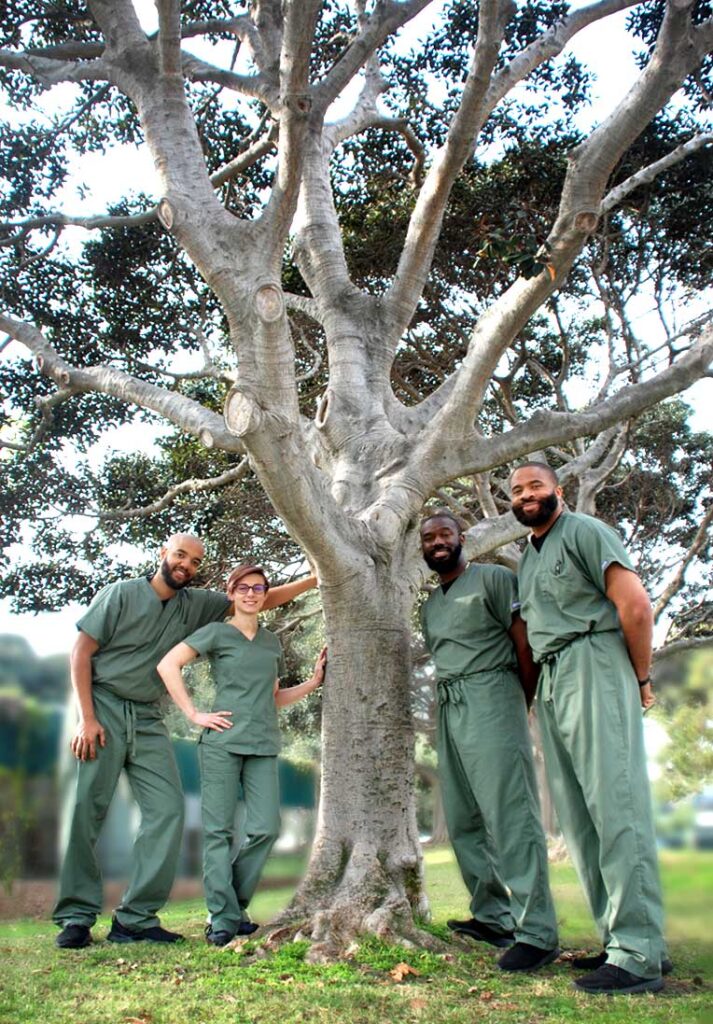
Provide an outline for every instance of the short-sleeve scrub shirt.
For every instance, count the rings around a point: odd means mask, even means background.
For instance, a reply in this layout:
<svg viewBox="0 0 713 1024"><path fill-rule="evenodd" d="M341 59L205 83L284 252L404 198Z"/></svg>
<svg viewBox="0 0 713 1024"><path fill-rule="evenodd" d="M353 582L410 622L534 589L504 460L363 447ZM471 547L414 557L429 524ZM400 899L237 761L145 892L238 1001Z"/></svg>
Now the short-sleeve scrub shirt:
<svg viewBox="0 0 713 1024"><path fill-rule="evenodd" d="M561 649L582 635L594 632L618 631L620 627L615 605L606 597L605 573L610 565L617 564L634 572L630 559L618 534L608 525L593 517L581 513L563 512L548 531L545 542L539 551L529 542L519 564L518 573L522 617L526 621L529 640L535 659L539 661Z"/></svg>
<svg viewBox="0 0 713 1024"><path fill-rule="evenodd" d="M199 742L223 748L233 753L266 756L277 755L281 746L277 712L274 697L275 682L285 671L284 657L279 639L261 625L252 641L227 621L211 623L188 636L184 642L199 654L209 659L216 688L212 711L232 711L232 726L223 732L204 728Z"/></svg>
<svg viewBox="0 0 713 1024"><path fill-rule="evenodd" d="M484 672L516 667L516 659L513 645L508 632L511 627L513 615L519 607L516 577L508 568L489 564L471 564L452 584L445 594L440 586L433 591L423 606L422 625L426 644L433 657L439 679L454 678Z"/></svg>
<svg viewBox="0 0 713 1024"><path fill-rule="evenodd" d="M87 611L77 623L77 628L98 642L99 650L92 656L92 682L120 699L151 703L165 695L166 690L156 670L157 664L169 650L198 628L212 621L224 618L230 605L225 593L189 588L180 589L171 600L162 601L146 576L109 584L98 593Z"/></svg>

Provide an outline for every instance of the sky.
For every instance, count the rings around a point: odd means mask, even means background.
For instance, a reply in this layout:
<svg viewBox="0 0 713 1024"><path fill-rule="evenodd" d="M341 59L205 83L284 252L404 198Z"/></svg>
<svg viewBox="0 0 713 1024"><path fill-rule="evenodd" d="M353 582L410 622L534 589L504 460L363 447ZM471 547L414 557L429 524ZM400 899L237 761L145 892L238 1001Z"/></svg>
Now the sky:
<svg viewBox="0 0 713 1024"><path fill-rule="evenodd" d="M66 212L79 215L100 212L125 194L127 177L140 181L145 192L152 191L150 183L156 181L152 159L146 149L138 150L124 146L111 162L118 171L107 174L107 158L97 153L83 156L80 164L73 168L62 198L62 207ZM586 117L599 120L609 112L637 74L625 32L616 30L625 20L623 13L591 26L575 38L569 49L585 62L594 73L593 103ZM0 601L0 633L16 633L26 637L40 656L68 651L75 635L75 623L82 610L80 605L72 605L39 616L11 612L9 600ZM686 393L686 400L694 405L694 429L713 430L713 384L710 380L700 382ZM144 425L139 433L134 429L114 434L95 449L94 455L97 459L109 449L150 447L151 438L146 438ZM149 0L136 0L146 29L153 28L154 10ZM424 13L403 45L411 45L432 15ZM158 199L158 183L152 188ZM643 307L641 317L647 315Z"/></svg>

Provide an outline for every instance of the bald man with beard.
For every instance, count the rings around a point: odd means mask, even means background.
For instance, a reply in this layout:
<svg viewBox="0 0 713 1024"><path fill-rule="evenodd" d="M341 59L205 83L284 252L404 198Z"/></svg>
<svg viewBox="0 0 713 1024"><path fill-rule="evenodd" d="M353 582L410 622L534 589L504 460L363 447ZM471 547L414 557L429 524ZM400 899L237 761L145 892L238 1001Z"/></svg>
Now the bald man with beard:
<svg viewBox="0 0 713 1024"><path fill-rule="evenodd" d="M79 632L71 654L71 680L78 708L78 725L70 746L77 763L76 788L53 920L61 929L55 943L61 948L83 948L92 942L91 929L102 908L102 881L95 851L98 836L121 773L125 771L142 817L133 850L133 864L128 886L113 916L108 940L122 944L145 940L163 943L179 942L182 936L161 927L157 912L167 899L174 879L183 825L184 798L170 740L158 703L165 691L155 666L171 648L205 624L222 620L232 609L223 592L188 587L202 564L205 547L198 537L177 533L161 548L159 569L151 576L115 582L102 589L77 624ZM265 607L277 607L317 584L314 576L271 590Z"/></svg>

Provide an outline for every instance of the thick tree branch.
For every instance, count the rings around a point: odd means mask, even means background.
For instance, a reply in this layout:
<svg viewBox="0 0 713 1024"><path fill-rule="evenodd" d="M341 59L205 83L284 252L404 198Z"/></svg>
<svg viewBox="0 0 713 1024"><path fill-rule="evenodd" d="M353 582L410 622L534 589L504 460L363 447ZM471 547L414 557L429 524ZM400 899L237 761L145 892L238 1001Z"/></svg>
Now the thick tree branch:
<svg viewBox="0 0 713 1024"><path fill-rule="evenodd" d="M84 61L57 60L34 55L30 52L18 53L3 49L0 52L0 67L21 71L45 85L50 86L63 82L102 81L111 80L108 65L103 59Z"/></svg>
<svg viewBox="0 0 713 1024"><path fill-rule="evenodd" d="M611 171L626 150L702 58L699 48L691 45L689 12L680 10L670 1L652 58L628 94L605 122L571 153L557 219L548 240L548 266L534 278L517 280L477 322L467 354L445 401L442 391L423 402L419 412L431 432L423 453L424 463L432 465L439 461L441 440L467 423L474 423L490 380L502 355L530 317L566 276L573 262L596 225L598 208Z"/></svg>
<svg viewBox="0 0 713 1024"><path fill-rule="evenodd" d="M322 81L314 90L314 99L315 109L323 117L328 107L352 80L361 67L365 66L381 45L400 28L431 4L434 0L403 0L399 2L392 0L385 0L375 6L375 10L368 18L360 19L359 32L344 53L330 70Z"/></svg>
<svg viewBox="0 0 713 1024"><path fill-rule="evenodd" d="M616 206L628 195L642 185L650 183L660 174L679 163L691 154L713 143L713 132L698 135L677 147L664 157L641 169L613 189L609 191L600 204L600 213L607 213Z"/></svg>
<svg viewBox="0 0 713 1024"><path fill-rule="evenodd" d="M223 88L245 96L256 98L267 105L276 114L279 107L279 90L275 81L271 78L261 73L254 75L244 75L215 65L184 50L182 56L182 69L187 80L198 83L213 83Z"/></svg>
<svg viewBox="0 0 713 1024"><path fill-rule="evenodd" d="M491 0L480 5L477 35L473 60L466 80L460 105L450 125L446 142L436 157L425 179L409 223L409 227L394 281L385 298L393 326L391 344L395 345L408 326L426 281L452 185L471 152L475 140L487 116L485 101L492 74L509 19L514 11L514 4L508 0Z"/></svg>
<svg viewBox="0 0 713 1024"><path fill-rule="evenodd" d="M571 39L586 27L613 14L637 5L642 0L601 0L559 18L553 26L530 44L507 64L505 68L494 75L487 97L487 104L490 111L520 82L544 63L559 55Z"/></svg>
<svg viewBox="0 0 713 1024"><path fill-rule="evenodd" d="M91 230L110 228L138 227L156 220L158 206L139 214L131 215L113 215L75 216L58 212L30 218L20 221L12 221L0 223L0 231L15 231L16 234L0 239L0 246L14 244L26 236L28 232L46 227L64 227L73 226Z"/></svg>
<svg viewBox="0 0 713 1024"><path fill-rule="evenodd" d="M460 444L456 438L451 450L453 454L443 460L442 466L447 474L445 478L438 472L437 486L452 478L492 468L524 456L533 451L569 441L579 437L599 434L620 422L629 420L653 405L685 389L699 379L710 373L713 359L713 330L709 327L700 340L675 362L657 375L640 383L627 386L611 397L579 412L559 412L538 410L525 422L503 435L490 438L475 435Z"/></svg>
<svg viewBox="0 0 713 1024"><path fill-rule="evenodd" d="M176 0L155 0L158 13L159 22L158 43L160 72L164 75L178 76L181 71L181 45L180 2Z"/></svg>
<svg viewBox="0 0 713 1024"><path fill-rule="evenodd" d="M321 3L317 0L292 0L286 7L280 59L280 95L281 107L279 123L278 156L278 168L271 195L260 221L261 229L269 236L276 265L281 258L285 242L294 214L302 177L304 143L312 107L312 99L309 92L309 67L315 31Z"/></svg>
<svg viewBox="0 0 713 1024"><path fill-rule="evenodd" d="M208 448L217 447L227 451L242 453L245 449L241 441L227 430L223 418L193 400L140 380L120 370L106 366L77 368L66 362L35 327L0 314L0 327L33 353L39 370L52 379L63 389L68 389L75 393L97 392L115 397L129 404L134 404L158 413L187 433L194 435Z"/></svg>

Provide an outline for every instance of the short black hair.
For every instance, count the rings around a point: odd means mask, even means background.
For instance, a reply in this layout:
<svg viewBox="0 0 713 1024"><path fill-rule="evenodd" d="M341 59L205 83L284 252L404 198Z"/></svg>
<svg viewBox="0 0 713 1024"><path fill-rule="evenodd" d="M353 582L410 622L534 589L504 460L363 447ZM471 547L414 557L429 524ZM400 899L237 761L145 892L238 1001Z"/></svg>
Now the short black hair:
<svg viewBox="0 0 713 1024"><path fill-rule="evenodd" d="M556 486L559 486L558 478L555 470L545 463L537 460L532 460L521 463L512 468L509 478L509 483L511 483L514 473L522 469L529 468L539 469L545 472Z"/></svg>
<svg viewBox="0 0 713 1024"><path fill-rule="evenodd" d="M447 508L437 508L435 509L426 511L420 523L420 530L422 530L425 523L435 518L445 518L451 520L456 527L459 534L465 532L465 524L451 511Z"/></svg>

